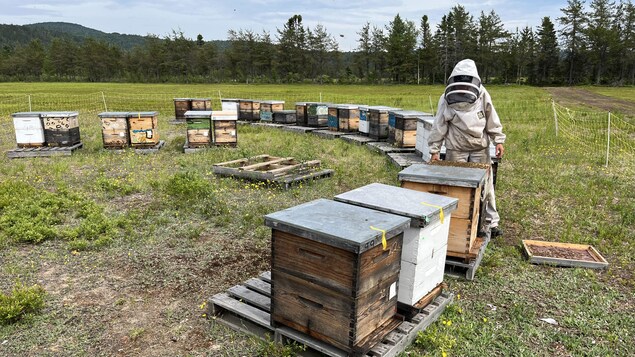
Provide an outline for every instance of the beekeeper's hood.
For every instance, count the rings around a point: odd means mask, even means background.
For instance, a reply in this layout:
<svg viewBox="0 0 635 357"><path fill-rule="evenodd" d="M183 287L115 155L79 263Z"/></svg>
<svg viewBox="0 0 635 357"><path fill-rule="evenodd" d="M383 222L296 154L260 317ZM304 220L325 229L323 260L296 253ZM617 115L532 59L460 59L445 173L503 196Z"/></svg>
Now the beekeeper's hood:
<svg viewBox="0 0 635 357"><path fill-rule="evenodd" d="M466 59L457 63L452 72L448 80L448 84L445 91L445 97L448 104L451 105L457 103L466 103L473 104L480 95L481 91L481 81L474 61L470 59Z"/></svg>

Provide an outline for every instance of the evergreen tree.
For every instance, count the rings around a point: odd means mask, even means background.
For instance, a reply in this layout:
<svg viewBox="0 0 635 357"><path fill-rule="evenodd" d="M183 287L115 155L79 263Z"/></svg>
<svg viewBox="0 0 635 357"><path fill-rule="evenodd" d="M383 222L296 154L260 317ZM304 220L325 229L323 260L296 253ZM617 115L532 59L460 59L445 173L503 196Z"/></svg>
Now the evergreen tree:
<svg viewBox="0 0 635 357"><path fill-rule="evenodd" d="M414 73L415 51L417 40L417 32L414 23L408 20L403 21L398 13L387 28L388 35L387 36L386 45L388 64L388 69L391 74L394 81L398 83L402 83L413 77Z"/></svg>
<svg viewBox="0 0 635 357"><path fill-rule="evenodd" d="M568 76L567 83L571 85L581 80L583 61L583 53L585 49L585 43L586 39L584 35L587 21L587 16L583 9L583 1L579 0L568 0L568 6L560 10L565 14L558 19L563 28L561 34L566 50L566 55L568 70Z"/></svg>
<svg viewBox="0 0 635 357"><path fill-rule="evenodd" d="M541 25L538 29L537 37L536 60L536 73L535 78L532 84L543 84L553 82L556 70L558 66L559 52L556 31L553 23L549 17L543 17Z"/></svg>
<svg viewBox="0 0 635 357"><path fill-rule="evenodd" d="M307 72L306 64L307 62L306 53L307 43L307 36L306 31L302 24L302 15L294 15L287 21L282 30L278 29L278 50L277 61L280 69L280 73L286 77L289 81L299 81Z"/></svg>
<svg viewBox="0 0 635 357"><path fill-rule="evenodd" d="M371 56L371 61L373 64L373 69L371 77L379 81L383 79L387 56L386 51L386 47L387 39L382 29L373 25L372 35Z"/></svg>
<svg viewBox="0 0 635 357"><path fill-rule="evenodd" d="M423 73L422 74L423 78L427 78L427 83L435 83L435 72L437 69L437 62L435 56L436 50L427 15L423 15L421 20L420 39L420 43L418 51L418 68L420 67Z"/></svg>
<svg viewBox="0 0 635 357"><path fill-rule="evenodd" d="M493 10L486 15L483 11L479 17L478 38L478 56L480 68L479 67L480 76L484 83L488 82L490 74L490 68L501 68L503 64L500 60L501 56L500 50L501 42L509 38L509 33L504 28L500 18Z"/></svg>
<svg viewBox="0 0 635 357"><path fill-rule="evenodd" d="M619 32L615 22L615 15L613 11L615 4L611 3L607 0L593 0L590 5L592 10L588 14L588 26L586 30L589 46L589 56L594 70L595 84L600 84L604 72L608 64L608 57L609 53L617 44L619 37Z"/></svg>
<svg viewBox="0 0 635 357"><path fill-rule="evenodd" d="M355 55L355 64L358 71L358 75L362 78L368 78L370 71L371 58L372 44L372 40L370 28L370 23L366 21L366 23L358 33L359 37L357 41L358 45Z"/></svg>

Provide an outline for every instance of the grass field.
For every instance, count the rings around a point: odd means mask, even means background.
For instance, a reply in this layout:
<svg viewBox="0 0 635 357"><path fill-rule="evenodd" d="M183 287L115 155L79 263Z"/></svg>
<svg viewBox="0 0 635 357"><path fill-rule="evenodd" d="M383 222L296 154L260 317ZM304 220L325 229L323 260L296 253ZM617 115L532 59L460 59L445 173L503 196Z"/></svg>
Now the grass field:
<svg viewBox="0 0 635 357"><path fill-rule="evenodd" d="M189 155L183 154L185 127L167 124L173 113L172 97L201 97L227 97L312 101L346 102L390 105L427 111L435 106L442 87L388 86L305 86L70 84L0 83L0 148L5 151L15 146L9 113L29 109L29 94L32 110L78 110L84 147L71 157L12 160L0 156L0 291L8 296L18 281L28 287L38 284L43 290L20 295L21 301L38 301L34 295L42 296L44 305L12 318L0 297L0 356L178 356L285 356L292 352L213 324L204 314L206 298L269 269L270 231L263 224L262 215L318 198L326 198L375 181L396 185L398 172L384 156L344 142L250 126L239 126L238 149L220 148ZM498 355L634 355L635 317L635 164L617 158L604 168L604 155L556 135L549 94L536 87L494 86L489 88L508 137L505 157L499 169L497 196L504 236L492 242L474 282L448 278L446 283L458 297L438 322L425 331L408 350L410 356L441 355L477 356ZM214 176L211 172L212 163L261 154L321 160L324 167L335 169L334 177L286 190ZM158 154L143 156L128 152L119 155L101 149L100 125L96 114L106 109L111 110L160 110L159 133L168 144ZM593 244L611 263L605 271L528 265L519 247L522 238ZM620 89L606 89L603 94L620 98ZM559 325L544 323L541 318L554 318Z"/></svg>

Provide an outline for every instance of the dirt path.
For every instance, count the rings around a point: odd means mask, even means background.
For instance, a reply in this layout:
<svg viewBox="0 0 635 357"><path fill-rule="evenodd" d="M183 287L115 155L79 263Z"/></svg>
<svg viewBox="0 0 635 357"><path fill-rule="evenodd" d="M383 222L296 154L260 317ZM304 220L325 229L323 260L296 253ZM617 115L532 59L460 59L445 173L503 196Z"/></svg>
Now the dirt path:
<svg viewBox="0 0 635 357"><path fill-rule="evenodd" d="M582 105L603 110L631 115L635 112L635 102L606 96L579 88L571 87L549 87L544 89L551 93L556 102L564 106Z"/></svg>

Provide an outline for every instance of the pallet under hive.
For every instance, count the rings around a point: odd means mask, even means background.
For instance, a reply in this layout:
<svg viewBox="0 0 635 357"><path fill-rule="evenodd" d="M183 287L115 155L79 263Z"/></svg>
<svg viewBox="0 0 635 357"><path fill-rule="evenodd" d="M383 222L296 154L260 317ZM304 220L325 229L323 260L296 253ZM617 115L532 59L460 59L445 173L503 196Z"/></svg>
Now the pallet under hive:
<svg viewBox="0 0 635 357"><path fill-rule="evenodd" d="M320 168L320 160L300 162L291 157L284 158L265 155L260 155L254 157L241 159L219 163L213 165L213 172L218 175L223 176L229 176L246 179L266 182L277 183L283 185L287 188L298 182L332 176L333 170Z"/></svg>
<svg viewBox="0 0 635 357"><path fill-rule="evenodd" d="M295 342L307 347L306 356L325 355L331 357L346 357L346 353L309 336L286 327L275 327L270 324L271 296L271 272L265 272L256 277L245 281L211 297L208 301L208 316L212 317L212 322L221 324L237 331L265 339L273 334L275 342L282 343ZM444 291L439 294L435 293L429 296L429 301L416 309L412 310L413 314L409 316L371 348L364 357L398 357L415 340L419 332L424 330L441 316L446 307L452 302L454 294Z"/></svg>

